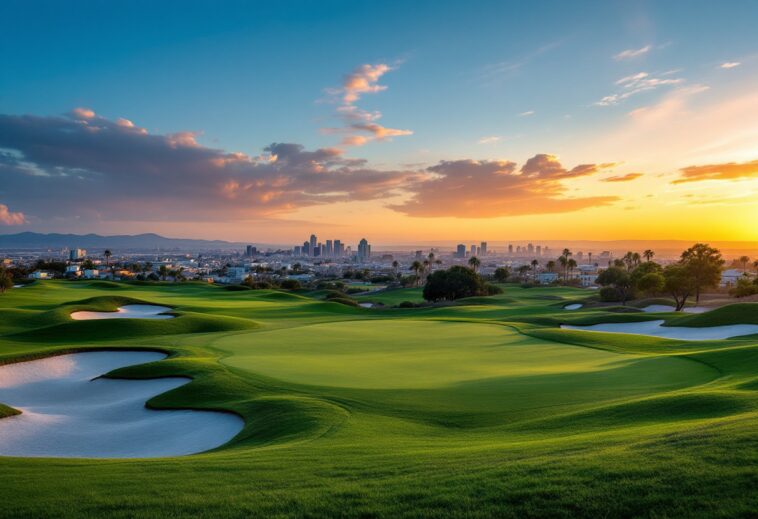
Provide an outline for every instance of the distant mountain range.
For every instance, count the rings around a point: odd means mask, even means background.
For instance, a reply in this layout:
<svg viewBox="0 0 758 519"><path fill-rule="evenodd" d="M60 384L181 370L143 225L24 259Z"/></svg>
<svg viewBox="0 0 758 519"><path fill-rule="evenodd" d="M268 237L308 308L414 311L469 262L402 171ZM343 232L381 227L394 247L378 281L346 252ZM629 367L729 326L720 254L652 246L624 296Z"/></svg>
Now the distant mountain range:
<svg viewBox="0 0 758 519"><path fill-rule="evenodd" d="M117 250L152 251L161 250L170 251L230 250L243 248L245 244L218 240L168 238L152 233L133 235L123 235L105 236L94 234L88 234L82 235L72 234L21 232L22 233L0 235L0 250L5 249L42 250L47 249L78 248L98 250L107 248Z"/></svg>

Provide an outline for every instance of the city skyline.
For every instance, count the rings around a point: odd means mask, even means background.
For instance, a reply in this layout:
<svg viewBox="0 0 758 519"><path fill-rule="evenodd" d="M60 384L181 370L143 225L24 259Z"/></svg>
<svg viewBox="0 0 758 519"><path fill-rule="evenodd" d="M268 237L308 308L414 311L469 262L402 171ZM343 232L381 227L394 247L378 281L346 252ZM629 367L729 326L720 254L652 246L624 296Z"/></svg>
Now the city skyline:
<svg viewBox="0 0 758 519"><path fill-rule="evenodd" d="M727 9L705 2L588 2L575 5L546 1L531 6L486 1L473 11L453 2L368 4L287 2L289 9L229 2L226 10L135 2L114 13L97 1L65 6L52 2L9 2L0 23L0 46L15 49L0 80L0 235L22 231L118 234L154 232L177 237L292 244L309 227L356 244L364 236L376 244L424 242L535 240L620 240L758 241L758 125L758 39L753 27L758 4L737 0ZM441 40L440 31L456 36Z"/></svg>

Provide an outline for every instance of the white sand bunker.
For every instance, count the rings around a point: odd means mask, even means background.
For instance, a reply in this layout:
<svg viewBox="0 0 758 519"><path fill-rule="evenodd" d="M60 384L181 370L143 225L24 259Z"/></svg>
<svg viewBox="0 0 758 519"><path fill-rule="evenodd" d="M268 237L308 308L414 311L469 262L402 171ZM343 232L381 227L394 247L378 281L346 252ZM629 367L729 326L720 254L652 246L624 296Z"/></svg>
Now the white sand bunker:
<svg viewBox="0 0 758 519"><path fill-rule="evenodd" d="M671 312L675 311L675 307L667 305L649 305L640 309L644 312ZM682 312L689 313L703 313L709 310L709 308L703 307L685 307Z"/></svg>
<svg viewBox="0 0 758 519"><path fill-rule="evenodd" d="M232 413L184 410L149 410L144 403L152 397L187 383L190 379L177 377L142 380L129 380L94 378L120 367L155 361L165 358L164 354L153 352L119 351L115 352L86 352L0 366L0 402L20 410L22 414L0 419L0 455L29 457L125 458L179 456L206 451L228 442L242 429L244 421Z"/></svg>
<svg viewBox="0 0 758 519"><path fill-rule="evenodd" d="M372 303L360 303L359 306L363 308L373 308L374 304Z"/></svg>
<svg viewBox="0 0 758 519"><path fill-rule="evenodd" d="M723 339L745 335L758 334L758 325L747 324L718 326L697 328L693 327L663 327L664 320L623 323L608 323L586 326L561 325L561 328L588 331L645 335L666 338L685 340L706 340Z"/></svg>
<svg viewBox="0 0 758 519"><path fill-rule="evenodd" d="M583 304L580 304L576 303L574 304L570 304L563 307L563 309L568 310L576 310L582 308Z"/></svg>
<svg viewBox="0 0 758 519"><path fill-rule="evenodd" d="M138 304L131 304L119 308L114 312L79 311L71 313L71 318L75 320L89 320L104 319L127 318L158 319L170 319L176 316L165 313L172 310L171 308L162 306Z"/></svg>

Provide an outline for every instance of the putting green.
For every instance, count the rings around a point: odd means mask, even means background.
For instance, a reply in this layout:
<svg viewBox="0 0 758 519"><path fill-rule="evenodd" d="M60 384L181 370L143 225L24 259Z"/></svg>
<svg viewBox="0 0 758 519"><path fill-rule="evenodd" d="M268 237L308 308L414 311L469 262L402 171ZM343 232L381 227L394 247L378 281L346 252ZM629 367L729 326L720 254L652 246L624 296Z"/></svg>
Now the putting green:
<svg viewBox="0 0 758 519"><path fill-rule="evenodd" d="M652 359L557 343L525 336L506 326L477 323L390 319L379 321L356 321L319 324L284 330L232 335L214 342L214 346L232 354L221 361L226 365L292 383L358 389L436 389L403 396L404 407L413 399L422 402L426 409L452 406L465 409L499 413L544 406L599 400L705 383L719 374L706 365L685 359L660 357ZM371 399L394 400L393 395L385 392Z"/></svg>

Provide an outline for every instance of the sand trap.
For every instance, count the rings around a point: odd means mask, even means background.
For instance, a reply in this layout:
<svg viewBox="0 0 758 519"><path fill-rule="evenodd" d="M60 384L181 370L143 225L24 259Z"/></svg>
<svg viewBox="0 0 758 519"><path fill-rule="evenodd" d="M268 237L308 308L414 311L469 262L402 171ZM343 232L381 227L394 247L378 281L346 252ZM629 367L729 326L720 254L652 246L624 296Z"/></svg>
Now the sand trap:
<svg viewBox="0 0 758 519"><path fill-rule="evenodd" d="M83 311L73 312L70 317L75 320L90 320L105 319L128 318L157 319L170 319L176 316L164 313L173 310L168 307L153 305L132 304L121 307L114 312L105 312Z"/></svg>
<svg viewBox="0 0 758 519"><path fill-rule="evenodd" d="M675 307L667 305L649 305L640 309L644 312L671 312L675 311ZM695 306L697 307L685 307L682 312L689 313L703 313L711 309L709 308Z"/></svg>
<svg viewBox="0 0 758 519"><path fill-rule="evenodd" d="M372 303L360 303L359 306L363 308L373 308L374 304Z"/></svg>
<svg viewBox="0 0 758 519"><path fill-rule="evenodd" d="M0 366L0 402L20 410L23 414L0 419L0 455L27 457L76 457L99 458L160 457L192 454L215 448L231 440L243 427L244 421L234 414L208 411L159 411L146 409L145 402L150 398L187 383L189 379L176 377L145 380L126 380L95 378L116 368L160 360L166 356L156 352L119 351L80 353Z"/></svg>
<svg viewBox="0 0 758 519"><path fill-rule="evenodd" d="M597 332L635 334L683 340L702 340L723 339L745 335L758 334L758 325L747 324L719 326L698 328L690 327L663 327L664 320L623 323L607 323L588 326L581 326L561 325L561 328Z"/></svg>
<svg viewBox="0 0 758 519"><path fill-rule="evenodd" d="M582 308L583 304L570 304L565 306L564 305L563 309L568 310L576 310Z"/></svg>

